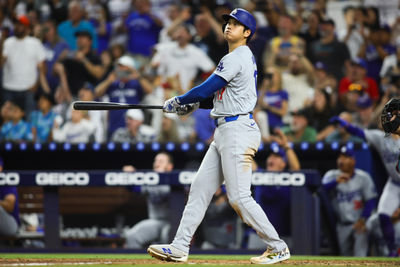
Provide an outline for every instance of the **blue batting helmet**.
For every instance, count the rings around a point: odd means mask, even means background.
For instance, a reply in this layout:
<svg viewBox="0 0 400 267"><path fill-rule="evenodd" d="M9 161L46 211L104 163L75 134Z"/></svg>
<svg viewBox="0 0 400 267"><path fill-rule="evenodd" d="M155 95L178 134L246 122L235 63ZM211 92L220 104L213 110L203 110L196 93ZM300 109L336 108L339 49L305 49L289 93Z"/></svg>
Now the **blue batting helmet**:
<svg viewBox="0 0 400 267"><path fill-rule="evenodd" d="M235 8L229 15L227 14L222 15L222 17L225 21L226 22L231 18L233 18L238 21L246 27L250 29L251 33L248 39L249 41L251 38L256 30L256 21L254 17L251 13L244 9L240 8ZM225 30L225 28L226 24L223 25L223 30Z"/></svg>

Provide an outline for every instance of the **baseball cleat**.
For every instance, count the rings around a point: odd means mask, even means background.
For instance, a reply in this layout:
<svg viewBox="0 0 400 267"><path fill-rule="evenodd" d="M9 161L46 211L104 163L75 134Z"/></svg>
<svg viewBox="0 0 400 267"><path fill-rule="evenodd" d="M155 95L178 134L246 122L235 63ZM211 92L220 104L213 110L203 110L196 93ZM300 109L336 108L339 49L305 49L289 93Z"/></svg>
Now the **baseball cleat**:
<svg viewBox="0 0 400 267"><path fill-rule="evenodd" d="M272 264L286 260L290 258L290 252L287 246L286 248L281 251L277 252L273 252L269 247L261 256L256 257L252 257L250 260L252 264Z"/></svg>
<svg viewBox="0 0 400 267"><path fill-rule="evenodd" d="M188 254L168 244L163 244L165 245L150 245L147 251L151 256L155 258L163 261L176 262L187 262L188 258Z"/></svg>

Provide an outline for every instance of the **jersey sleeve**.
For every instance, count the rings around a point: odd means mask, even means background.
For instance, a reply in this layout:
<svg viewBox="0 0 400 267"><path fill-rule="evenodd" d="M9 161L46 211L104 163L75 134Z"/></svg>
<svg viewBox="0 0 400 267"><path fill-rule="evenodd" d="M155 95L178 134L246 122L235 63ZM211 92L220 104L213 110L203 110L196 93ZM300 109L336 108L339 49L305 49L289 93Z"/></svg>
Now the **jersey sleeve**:
<svg viewBox="0 0 400 267"><path fill-rule="evenodd" d="M383 132L379 130L372 130L364 129L364 134L366 139L368 143L375 147L375 149L380 150L385 137Z"/></svg>
<svg viewBox="0 0 400 267"><path fill-rule="evenodd" d="M328 171L323 177L322 180L322 184L328 184L334 181L336 181L337 177L335 176L337 176L334 170L332 170Z"/></svg>
<svg viewBox="0 0 400 267"><path fill-rule="evenodd" d="M215 70L214 73L222 78L226 81L229 82L240 72L242 67L240 63L240 59L234 57L234 54L230 53L222 58Z"/></svg>

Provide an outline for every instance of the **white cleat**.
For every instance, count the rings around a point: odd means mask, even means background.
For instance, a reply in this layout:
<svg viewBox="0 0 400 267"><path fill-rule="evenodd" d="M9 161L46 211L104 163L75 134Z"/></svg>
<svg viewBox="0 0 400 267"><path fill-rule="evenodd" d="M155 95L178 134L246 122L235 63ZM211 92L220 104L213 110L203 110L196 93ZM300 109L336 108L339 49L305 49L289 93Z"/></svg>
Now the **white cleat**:
<svg viewBox="0 0 400 267"><path fill-rule="evenodd" d="M290 252L288 248L287 247L281 251L277 252L273 252L269 247L261 256L256 257L252 257L250 260L252 264L272 264L286 260L288 260L290 257Z"/></svg>
<svg viewBox="0 0 400 267"><path fill-rule="evenodd" d="M188 254L176 248L169 244L166 244L162 245L150 245L147 250L148 253L153 257L163 261L176 262L187 262L188 258Z"/></svg>

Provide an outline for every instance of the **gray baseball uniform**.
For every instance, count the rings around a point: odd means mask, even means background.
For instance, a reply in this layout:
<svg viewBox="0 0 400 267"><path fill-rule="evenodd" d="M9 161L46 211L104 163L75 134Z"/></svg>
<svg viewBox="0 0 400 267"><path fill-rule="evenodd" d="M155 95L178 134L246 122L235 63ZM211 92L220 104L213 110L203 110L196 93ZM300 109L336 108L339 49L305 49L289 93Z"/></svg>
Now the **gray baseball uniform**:
<svg viewBox="0 0 400 267"><path fill-rule="evenodd" d="M352 256L366 256L368 248L367 233L358 233L354 231L353 224L360 219L363 209L363 203L377 197L375 186L370 175L366 172L359 169L355 169L355 173L348 182L339 184L330 192L332 201L337 217L337 235L341 253L341 255ZM327 172L322 179L323 184L328 184L336 180L342 171L335 169Z"/></svg>
<svg viewBox="0 0 400 267"><path fill-rule="evenodd" d="M251 185L252 165L253 158L259 146L261 137L258 127L251 115L257 100L256 88L257 70L254 56L247 46L240 46L222 58L214 73L229 83L214 94L214 107L210 114L216 119L217 126L214 136L214 140L211 144L192 183L188 200L178 229L172 245L185 252L189 252L189 245L198 226L202 220L213 195L224 180L229 201L231 205L245 223L253 227L266 244L274 250L279 252L288 246L279 237L276 231L261 208L252 197L250 189Z"/></svg>
<svg viewBox="0 0 400 267"><path fill-rule="evenodd" d="M167 201L170 191L170 185L161 185L157 186L141 186L141 193L149 195L147 197L148 219L143 220L134 225L126 234L126 248L139 249L151 242L159 242L163 243L167 242L170 228L169 219L169 201Z"/></svg>
<svg viewBox="0 0 400 267"><path fill-rule="evenodd" d="M374 245L373 248L375 254L373 255L382 256L386 256L389 254L389 250L387 246L386 242L383 237L382 231L380 226L379 215L380 214L376 213L372 215L371 215L369 219L367 220L366 225L367 231L369 232L370 238L373 242ZM393 226L395 231L395 244L398 249L400 249L400 221L396 221Z"/></svg>
<svg viewBox="0 0 400 267"><path fill-rule="evenodd" d="M384 188L378 204L378 213L386 214L390 217L393 213L400 205L400 178L399 167L400 145L400 139L396 139L391 136L389 137L385 137L385 132L378 130L364 130L364 133L367 140L376 149L380 156L388 174L389 178Z"/></svg>

